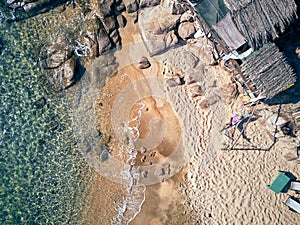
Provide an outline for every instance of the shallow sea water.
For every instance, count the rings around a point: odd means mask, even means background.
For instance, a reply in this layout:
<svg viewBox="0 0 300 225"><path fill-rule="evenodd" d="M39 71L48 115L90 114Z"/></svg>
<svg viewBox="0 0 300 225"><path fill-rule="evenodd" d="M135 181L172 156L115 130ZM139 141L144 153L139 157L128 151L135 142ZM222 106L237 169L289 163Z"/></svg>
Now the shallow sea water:
<svg viewBox="0 0 300 225"><path fill-rule="evenodd" d="M0 37L4 43L4 50L0 56L0 224L76 224L86 201L88 193L88 184L91 177L91 172L77 147L73 135L71 115L71 105L66 93L57 94L49 90L43 79L43 74L37 62L38 51L42 45L54 35L57 30L64 29L57 21L64 22L64 16L51 12L46 19L43 15L12 24L0 23ZM37 101L41 101L42 105L37 105Z"/></svg>

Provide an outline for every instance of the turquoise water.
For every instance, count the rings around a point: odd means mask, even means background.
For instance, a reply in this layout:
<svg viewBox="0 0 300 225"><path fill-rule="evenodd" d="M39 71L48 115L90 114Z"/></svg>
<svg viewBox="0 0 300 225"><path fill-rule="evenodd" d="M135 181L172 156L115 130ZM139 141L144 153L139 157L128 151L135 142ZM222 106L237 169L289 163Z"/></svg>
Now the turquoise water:
<svg viewBox="0 0 300 225"><path fill-rule="evenodd" d="M73 136L70 99L66 93L56 93L50 90L45 81L45 77L39 67L37 58L40 48L44 42L53 31L49 31L49 26L55 24L54 20L38 17L13 24L0 24L0 36L3 40L5 49L0 56L0 224L76 224L80 217L80 213L83 208L87 198L89 178L90 179L88 166L78 150Z"/></svg>

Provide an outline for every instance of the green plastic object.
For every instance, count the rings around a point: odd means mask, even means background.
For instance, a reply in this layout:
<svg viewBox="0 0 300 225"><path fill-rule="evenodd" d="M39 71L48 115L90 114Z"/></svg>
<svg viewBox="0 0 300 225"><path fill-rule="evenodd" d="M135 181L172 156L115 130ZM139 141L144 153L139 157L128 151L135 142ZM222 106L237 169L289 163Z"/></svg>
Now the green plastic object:
<svg viewBox="0 0 300 225"><path fill-rule="evenodd" d="M279 172L279 173L275 179L271 184L269 187L269 188L277 194L278 194L283 190L284 190L286 186L290 183L291 179L291 178L284 173L283 172Z"/></svg>

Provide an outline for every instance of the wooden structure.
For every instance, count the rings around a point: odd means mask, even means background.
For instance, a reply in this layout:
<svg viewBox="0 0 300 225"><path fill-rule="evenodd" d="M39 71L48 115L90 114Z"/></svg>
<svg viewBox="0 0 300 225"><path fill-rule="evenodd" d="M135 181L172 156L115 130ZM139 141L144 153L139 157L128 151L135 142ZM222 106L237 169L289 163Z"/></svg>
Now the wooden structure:
<svg viewBox="0 0 300 225"><path fill-rule="evenodd" d="M297 6L294 0L217 0L180 0L180 2L186 5L193 13L197 22L201 24L203 30L218 54L218 59L220 59L230 52L239 48L247 43L255 52L251 55L240 65L234 60L227 61L225 65L233 74L235 78L242 86L249 93L250 97L264 98L269 99L290 87L296 82L296 76L292 68L288 63L285 57L274 44L269 43L278 37L280 33L284 32L288 26L297 16Z"/></svg>
<svg viewBox="0 0 300 225"><path fill-rule="evenodd" d="M253 48L253 50L257 50L265 44L278 38L279 34L284 32L289 25L297 16L297 6L294 0L224 0L225 4L230 11L234 22L241 33L247 39L249 46Z"/></svg>
<svg viewBox="0 0 300 225"><path fill-rule="evenodd" d="M245 83L251 90L253 94L257 97L264 97L267 99L271 98L290 87L296 82L297 77L292 68L288 63L283 53L279 51L275 44L268 44L263 48L255 53L250 57L241 65L242 69L243 77Z"/></svg>

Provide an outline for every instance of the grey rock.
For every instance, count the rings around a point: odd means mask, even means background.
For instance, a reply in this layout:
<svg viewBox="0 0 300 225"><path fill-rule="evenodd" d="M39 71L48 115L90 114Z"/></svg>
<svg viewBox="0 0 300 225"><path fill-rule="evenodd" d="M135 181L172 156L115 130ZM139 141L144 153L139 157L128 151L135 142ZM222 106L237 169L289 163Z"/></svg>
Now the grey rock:
<svg viewBox="0 0 300 225"><path fill-rule="evenodd" d="M116 6L116 11L122 13L120 12L124 12L126 9L126 8L123 2L121 1L123 0L116 0L116 4L115 2Z"/></svg>
<svg viewBox="0 0 300 225"><path fill-rule="evenodd" d="M101 149L100 158L101 162L104 162L108 160L110 155L108 150L106 149L104 145L101 145Z"/></svg>
<svg viewBox="0 0 300 225"><path fill-rule="evenodd" d="M110 39L107 32L104 27L103 24L100 23L99 32L98 30L97 39L98 43L99 55L100 55L110 50L112 46L111 43Z"/></svg>
<svg viewBox="0 0 300 225"><path fill-rule="evenodd" d="M52 45L48 45L44 46L42 50L40 55L41 61L41 66L45 69L50 69L57 68L62 65L65 61L72 57L74 53L73 51L73 47L72 43L69 42L67 38L62 35L59 35Z"/></svg>
<svg viewBox="0 0 300 225"><path fill-rule="evenodd" d="M200 85L196 85L192 87L191 88L190 90L192 94L191 96L194 97L202 96L204 95L204 91Z"/></svg>
<svg viewBox="0 0 300 225"><path fill-rule="evenodd" d="M179 2L178 0L170 0L166 1L163 1L163 6L168 9L170 13L174 15L178 15L183 14L186 10L187 12L188 8L180 3Z"/></svg>
<svg viewBox="0 0 300 225"><path fill-rule="evenodd" d="M161 3L161 0L140 0L140 2L139 7L142 8L150 7L158 5Z"/></svg>
<svg viewBox="0 0 300 225"><path fill-rule="evenodd" d="M126 18L122 15L121 14L117 16L117 21L120 28L124 28L125 27L127 22Z"/></svg>
<svg viewBox="0 0 300 225"><path fill-rule="evenodd" d="M184 40L186 40L193 37L196 32L196 30L193 22L184 22L180 24L178 28L178 33L180 37Z"/></svg>
<svg viewBox="0 0 300 225"><path fill-rule="evenodd" d="M72 85L75 81L75 71L76 61L74 56L72 57L63 63L63 65L58 68L47 70L50 72L48 76L50 83L56 91L60 91L65 88L67 88Z"/></svg>
<svg viewBox="0 0 300 225"><path fill-rule="evenodd" d="M216 95L213 95L207 98L200 102L199 106L201 107L199 108L206 109L215 104L220 100L220 96L219 96L215 94Z"/></svg>
<svg viewBox="0 0 300 225"><path fill-rule="evenodd" d="M139 0L123 0L123 2L126 8L126 10L128 13L132 13L137 11L139 7Z"/></svg>
<svg viewBox="0 0 300 225"><path fill-rule="evenodd" d="M166 46L167 48L175 46L179 41L177 36L176 35L174 30L171 30L171 31L167 33L164 39L166 44Z"/></svg>
<svg viewBox="0 0 300 225"><path fill-rule="evenodd" d="M109 34L113 32L113 31L117 29L117 22L114 15L108 17L105 17L103 20L106 30Z"/></svg>
<svg viewBox="0 0 300 225"><path fill-rule="evenodd" d="M184 12L188 10L189 9L185 6L181 4L176 1L173 1L173 2L170 7L172 14L176 15L181 14L185 13Z"/></svg>
<svg viewBox="0 0 300 225"><path fill-rule="evenodd" d="M158 176L162 176L165 175L165 169L163 168L159 169L157 169L154 171L154 175Z"/></svg>
<svg viewBox="0 0 300 225"><path fill-rule="evenodd" d="M140 63L139 68L142 69L146 69L150 67L151 65L151 64L148 59L149 58L144 57L140 60L139 65Z"/></svg>
<svg viewBox="0 0 300 225"><path fill-rule="evenodd" d="M118 30L114 30L111 34L110 36L112 40L113 43L117 45L120 43L121 39L120 40L120 35Z"/></svg>
<svg viewBox="0 0 300 225"><path fill-rule="evenodd" d="M113 15L113 7L114 1L112 0L100 0L98 2L97 0L99 7L99 9L101 16L105 17L103 18Z"/></svg>
<svg viewBox="0 0 300 225"><path fill-rule="evenodd" d="M179 77L175 78L171 78L166 81L167 85L170 87L175 87L181 85L181 82Z"/></svg>
<svg viewBox="0 0 300 225"><path fill-rule="evenodd" d="M187 11L183 13L180 18L180 23L187 22L194 22L194 19L190 11Z"/></svg>
<svg viewBox="0 0 300 225"><path fill-rule="evenodd" d="M139 18L139 14L137 10L136 12L132 13L130 13L131 18L132 16L133 22L133 23L137 23Z"/></svg>

